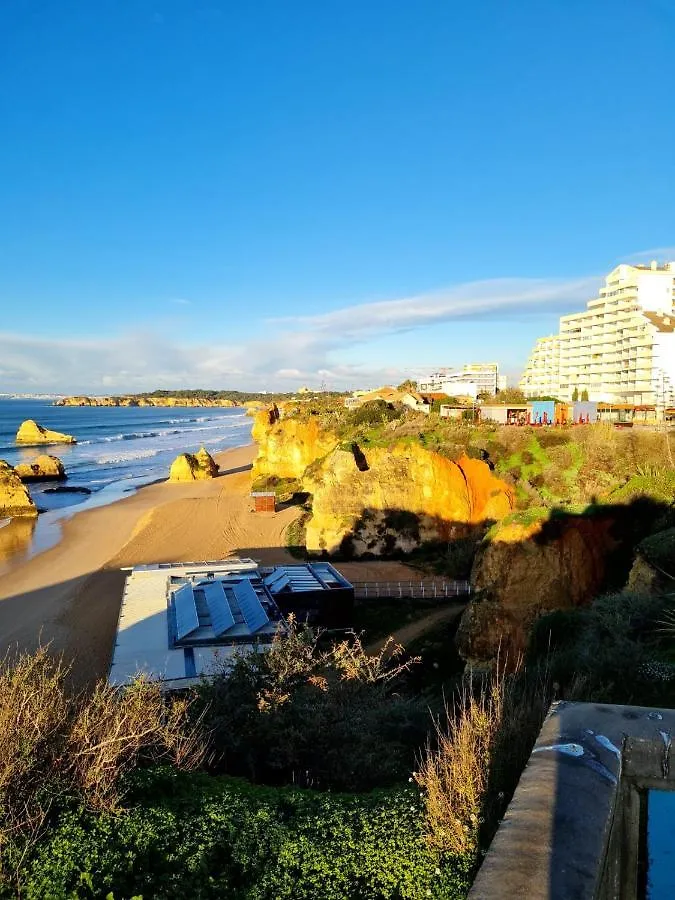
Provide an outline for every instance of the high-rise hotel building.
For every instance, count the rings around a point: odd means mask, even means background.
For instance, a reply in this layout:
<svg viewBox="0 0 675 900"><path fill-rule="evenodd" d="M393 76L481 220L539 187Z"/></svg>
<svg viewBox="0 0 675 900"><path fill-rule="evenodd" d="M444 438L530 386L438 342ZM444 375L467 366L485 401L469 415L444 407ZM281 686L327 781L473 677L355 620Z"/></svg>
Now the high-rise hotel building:
<svg viewBox="0 0 675 900"><path fill-rule="evenodd" d="M559 335L538 339L519 385L528 397L552 395L569 402L577 391L579 398L586 390L590 400L637 405L669 406L675 404L675 261L659 266L653 261L650 266L621 264L608 275L598 297L588 302L586 311L561 317Z"/></svg>

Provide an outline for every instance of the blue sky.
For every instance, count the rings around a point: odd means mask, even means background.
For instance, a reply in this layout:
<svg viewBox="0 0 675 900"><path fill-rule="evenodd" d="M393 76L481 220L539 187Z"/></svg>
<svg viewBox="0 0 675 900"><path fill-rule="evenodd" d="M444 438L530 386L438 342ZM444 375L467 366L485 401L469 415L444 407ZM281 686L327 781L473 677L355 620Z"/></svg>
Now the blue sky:
<svg viewBox="0 0 675 900"><path fill-rule="evenodd" d="M556 331L558 314L582 307L603 274L619 261L674 255L675 183L672 45L675 22L674 0L541 0L452 2L448 0L285 0L224 3L213 0L6 0L0 10L0 390L123 391L175 386L292 388L303 382L341 387L390 381L429 367L492 359L517 376L535 336Z"/></svg>

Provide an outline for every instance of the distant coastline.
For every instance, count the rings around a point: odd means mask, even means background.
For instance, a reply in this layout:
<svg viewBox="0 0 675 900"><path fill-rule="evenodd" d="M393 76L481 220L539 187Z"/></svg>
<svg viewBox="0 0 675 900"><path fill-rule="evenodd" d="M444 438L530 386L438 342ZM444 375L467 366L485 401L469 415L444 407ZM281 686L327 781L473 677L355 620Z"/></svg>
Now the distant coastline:
<svg viewBox="0 0 675 900"><path fill-rule="evenodd" d="M123 396L103 396L99 397L75 396L59 398L54 401L53 406L88 407L210 407L233 408L245 405L228 398L183 397L169 396L127 395Z"/></svg>

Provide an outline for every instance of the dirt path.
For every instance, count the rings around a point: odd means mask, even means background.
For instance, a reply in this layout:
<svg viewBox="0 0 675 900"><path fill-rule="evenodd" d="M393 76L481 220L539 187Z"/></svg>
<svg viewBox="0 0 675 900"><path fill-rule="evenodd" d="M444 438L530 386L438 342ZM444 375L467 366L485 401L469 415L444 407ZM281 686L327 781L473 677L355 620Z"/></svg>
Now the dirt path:
<svg viewBox="0 0 675 900"><path fill-rule="evenodd" d="M460 616L466 607L464 603L445 606L434 610L421 618L409 623L394 631L391 635L395 641L405 647L428 632L432 631L438 626L451 621ZM366 650L370 653L375 653L381 650L388 638L383 638L367 646Z"/></svg>

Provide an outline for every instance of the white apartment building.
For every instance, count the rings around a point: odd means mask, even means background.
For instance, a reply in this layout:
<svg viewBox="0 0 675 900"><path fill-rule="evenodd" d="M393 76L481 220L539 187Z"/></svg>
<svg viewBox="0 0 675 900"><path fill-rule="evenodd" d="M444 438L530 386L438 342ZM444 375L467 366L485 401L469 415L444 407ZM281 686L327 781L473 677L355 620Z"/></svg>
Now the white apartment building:
<svg viewBox="0 0 675 900"><path fill-rule="evenodd" d="M560 341L558 335L551 335L537 340L519 384L520 388L527 397L558 396L560 389Z"/></svg>
<svg viewBox="0 0 675 900"><path fill-rule="evenodd" d="M421 376L418 380L418 390L422 392L442 392L449 395L476 396L483 391L494 395L500 387L500 378L497 362L489 364L465 364L461 370L454 370L443 369L431 375Z"/></svg>
<svg viewBox="0 0 675 900"><path fill-rule="evenodd" d="M538 341L528 362L520 388L530 396L546 392L569 402L576 390L580 396L587 390L590 400L661 407L675 403L675 261L662 265L652 262L650 266L621 264L608 275L598 297L588 302L586 311L561 317L559 335Z"/></svg>

